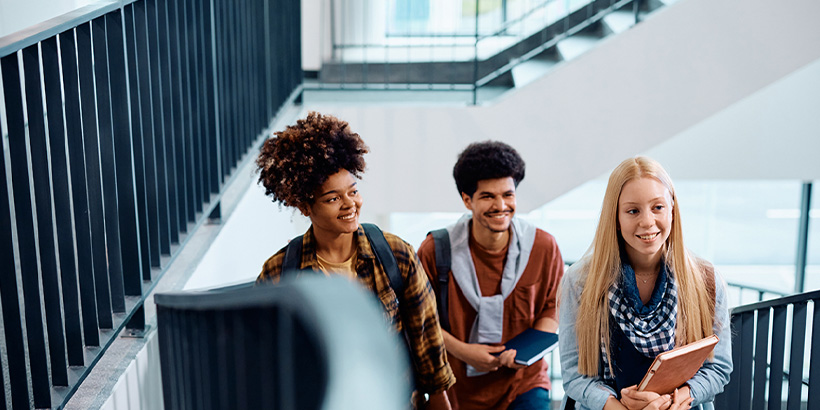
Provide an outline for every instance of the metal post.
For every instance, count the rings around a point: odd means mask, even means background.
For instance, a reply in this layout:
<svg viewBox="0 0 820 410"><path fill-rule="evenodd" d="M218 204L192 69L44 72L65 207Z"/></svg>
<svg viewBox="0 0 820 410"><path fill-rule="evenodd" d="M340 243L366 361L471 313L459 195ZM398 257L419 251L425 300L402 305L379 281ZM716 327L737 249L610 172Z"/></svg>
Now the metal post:
<svg viewBox="0 0 820 410"><path fill-rule="evenodd" d="M144 304L141 303L138 308L135 309L131 317L126 324L126 328L121 335L121 337L128 338L144 338L150 328L145 322L145 317Z"/></svg>
<svg viewBox="0 0 820 410"><path fill-rule="evenodd" d="M795 279L795 293L801 293L804 291L805 281L805 272L807 260L809 223L810 217L812 181L803 182L802 193L797 248Z"/></svg>
<svg viewBox="0 0 820 410"><path fill-rule="evenodd" d="M215 224L220 224L221 222L221 202L217 202L216 204L210 213L207 220L208 224L212 225Z"/></svg>
<svg viewBox="0 0 820 410"><path fill-rule="evenodd" d="M475 34L474 57L473 96L472 104L477 106L478 76L478 63L479 65L478 56L479 28L479 8L480 0L476 0L475 11Z"/></svg>

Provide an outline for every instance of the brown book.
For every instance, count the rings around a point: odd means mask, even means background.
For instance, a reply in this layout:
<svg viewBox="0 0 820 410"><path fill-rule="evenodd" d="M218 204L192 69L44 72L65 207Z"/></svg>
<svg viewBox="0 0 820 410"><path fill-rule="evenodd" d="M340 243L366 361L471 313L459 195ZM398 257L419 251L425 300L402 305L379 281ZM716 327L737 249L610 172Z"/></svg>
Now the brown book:
<svg viewBox="0 0 820 410"><path fill-rule="evenodd" d="M716 345L719 339L715 334L680 347L662 353L657 356L638 386L638 391L649 391L661 394L669 394L684 384L696 374Z"/></svg>

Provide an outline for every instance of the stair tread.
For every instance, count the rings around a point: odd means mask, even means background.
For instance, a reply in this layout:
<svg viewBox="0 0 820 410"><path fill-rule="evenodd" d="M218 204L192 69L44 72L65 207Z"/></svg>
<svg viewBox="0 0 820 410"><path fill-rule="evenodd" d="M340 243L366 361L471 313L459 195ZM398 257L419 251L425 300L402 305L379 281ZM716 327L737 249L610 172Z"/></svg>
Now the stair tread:
<svg viewBox="0 0 820 410"><path fill-rule="evenodd" d="M616 34L624 31L634 26L635 22L634 13L630 11L620 10L608 14L603 19L604 22L611 31Z"/></svg>
<svg viewBox="0 0 820 410"><path fill-rule="evenodd" d="M515 87L521 87L530 83L541 77L553 69L553 67L561 61L556 60L541 59L533 59L519 64L512 68L512 74Z"/></svg>
<svg viewBox="0 0 820 410"><path fill-rule="evenodd" d="M600 37L585 35L576 35L558 42L557 47L558 52L564 60L570 60L579 56L595 46L600 41Z"/></svg>

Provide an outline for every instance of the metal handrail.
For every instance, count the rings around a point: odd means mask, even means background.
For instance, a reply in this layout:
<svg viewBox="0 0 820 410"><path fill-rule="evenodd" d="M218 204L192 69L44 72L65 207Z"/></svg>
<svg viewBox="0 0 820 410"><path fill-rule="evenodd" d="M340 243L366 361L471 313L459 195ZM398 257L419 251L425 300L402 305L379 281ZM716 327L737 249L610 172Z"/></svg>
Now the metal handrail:
<svg viewBox="0 0 820 410"><path fill-rule="evenodd" d="M764 301L736 307L731 309L732 315L743 313L756 311L755 310L785 306L796 303L804 303L810 300L814 300L816 301L820 300L820 290L784 297L777 299L768 301Z"/></svg>
<svg viewBox="0 0 820 410"><path fill-rule="evenodd" d="M17 52L17 51L52 37L58 34L99 17L133 2L138 0L104 0L97 3L87 5L67 13L4 36L0 37L0 58Z"/></svg>

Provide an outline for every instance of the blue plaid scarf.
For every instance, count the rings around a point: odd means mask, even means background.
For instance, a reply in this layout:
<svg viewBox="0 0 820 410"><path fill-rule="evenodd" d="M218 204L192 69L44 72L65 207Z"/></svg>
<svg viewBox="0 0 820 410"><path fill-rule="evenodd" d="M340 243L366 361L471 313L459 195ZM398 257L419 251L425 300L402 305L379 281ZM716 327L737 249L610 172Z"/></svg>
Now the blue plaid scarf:
<svg viewBox="0 0 820 410"><path fill-rule="evenodd" d="M647 357L652 358L675 347L675 331L677 315L677 292L673 275L669 274L664 263L661 264L658 280L662 286L659 303L655 306L652 299L645 307L641 301L629 296L638 294L637 285L635 281L634 271L630 265L625 263L623 267L620 280L609 289L608 295L610 312L615 321L637 350ZM605 347L609 341L609 337L602 337L601 349L604 367L604 379L613 380L615 376L611 374ZM653 293L653 300L658 296Z"/></svg>

